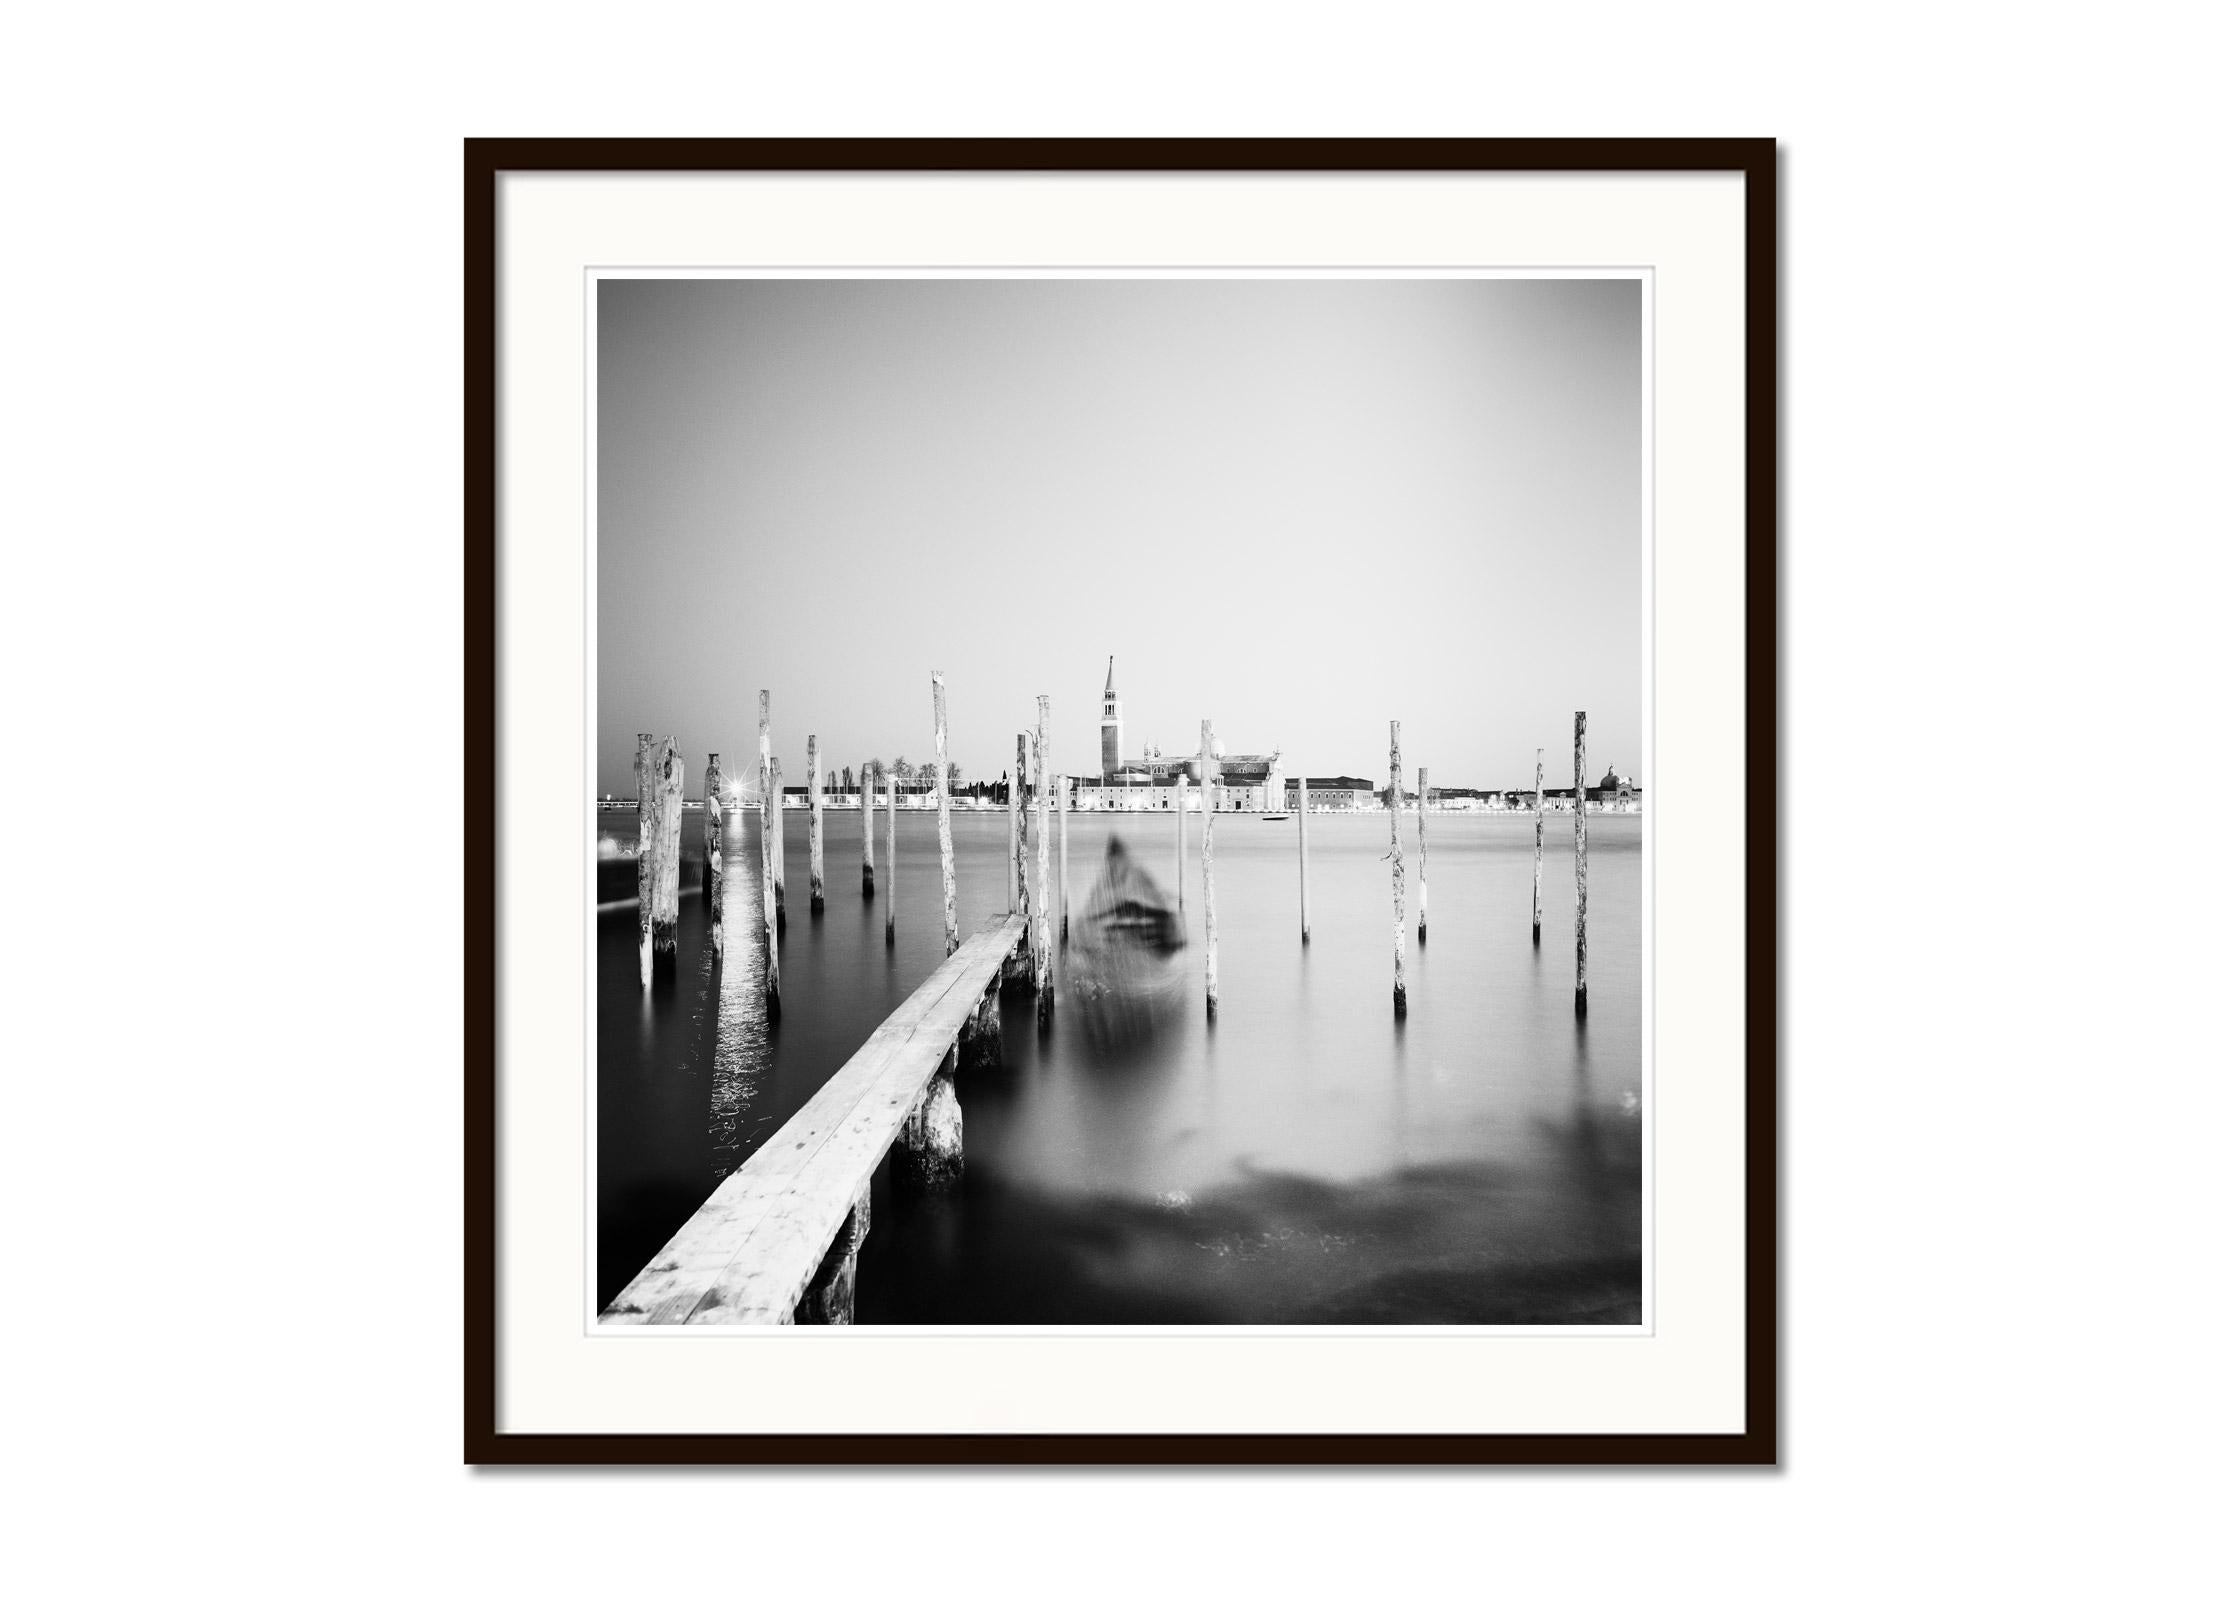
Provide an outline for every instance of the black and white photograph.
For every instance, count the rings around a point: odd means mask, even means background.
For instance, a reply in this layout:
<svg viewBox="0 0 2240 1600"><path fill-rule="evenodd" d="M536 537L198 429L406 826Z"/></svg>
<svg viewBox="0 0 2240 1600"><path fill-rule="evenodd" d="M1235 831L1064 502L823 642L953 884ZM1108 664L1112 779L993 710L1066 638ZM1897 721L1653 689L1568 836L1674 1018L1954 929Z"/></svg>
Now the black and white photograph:
<svg viewBox="0 0 2240 1600"><path fill-rule="evenodd" d="M2233 1028L2235 514L2230 23L2200 4L2102 8L1692 6L401 6L28 7L11 14L6 650L11 857L5 1041L11 1593L608 1597L668 1586L760 1595L1058 1596L2185 1597L2234 1591Z"/></svg>
<svg viewBox="0 0 2240 1600"><path fill-rule="evenodd" d="M1642 1334L1654 1321L1644 1203L1655 1105L1645 887L1657 796L1647 738L1648 275L1585 270L1451 273L600 273L589 284L591 789L583 796L593 1061L587 1064L588 1325L601 1336L768 1326L1439 1328Z"/></svg>

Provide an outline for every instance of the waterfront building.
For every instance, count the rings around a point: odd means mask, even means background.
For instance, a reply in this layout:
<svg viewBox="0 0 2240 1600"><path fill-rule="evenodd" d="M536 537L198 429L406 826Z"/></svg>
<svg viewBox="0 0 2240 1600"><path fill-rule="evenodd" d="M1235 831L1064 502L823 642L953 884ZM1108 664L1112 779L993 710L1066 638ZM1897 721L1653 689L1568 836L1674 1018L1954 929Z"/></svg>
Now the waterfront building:
<svg viewBox="0 0 2240 1600"><path fill-rule="evenodd" d="M1100 741L1103 773L1110 775L1121 766L1122 715L1121 704L1115 685L1116 656L1108 656L1108 678L1104 689L1100 731Z"/></svg>
<svg viewBox="0 0 2240 1600"><path fill-rule="evenodd" d="M1099 730L1102 768L1096 777L1076 779L1074 807L1085 810L1162 811L1175 808L1177 777L1189 780L1184 809L1201 810L1200 761L1195 751L1185 756L1166 757L1149 746L1140 760L1122 757L1122 704L1116 688L1116 657L1108 657L1108 677L1103 691ZM1281 810L1285 806L1281 752L1229 756L1217 747L1217 790L1221 809L1233 811Z"/></svg>
<svg viewBox="0 0 2240 1600"><path fill-rule="evenodd" d="M1310 812L1373 810L1377 808L1377 789L1371 779L1346 776L1331 777L1308 777L1305 781ZM1294 793L1288 803L1295 810L1297 801Z"/></svg>
<svg viewBox="0 0 2240 1600"><path fill-rule="evenodd" d="M1643 809L1644 791L1629 778L1617 775L1613 768L1587 789L1586 800L1588 813L1637 813ZM1572 788L1552 773L1548 775L1545 803L1548 813L1567 813L1575 809L1576 796ZM1535 792L1527 787L1489 793L1486 803L1493 808L1531 812L1534 808Z"/></svg>

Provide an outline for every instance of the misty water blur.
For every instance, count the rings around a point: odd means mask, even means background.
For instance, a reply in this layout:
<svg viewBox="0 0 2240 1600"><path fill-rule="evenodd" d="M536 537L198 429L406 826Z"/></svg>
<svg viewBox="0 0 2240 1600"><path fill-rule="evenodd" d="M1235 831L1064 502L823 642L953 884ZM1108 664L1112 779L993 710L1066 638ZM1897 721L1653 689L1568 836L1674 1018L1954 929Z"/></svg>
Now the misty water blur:
<svg viewBox="0 0 2240 1600"><path fill-rule="evenodd" d="M950 1196L896 1196L879 1180L858 1276L858 1322L1637 1322L1641 1316L1641 818L1590 817L1589 1017L1573 1018L1570 820L1550 818L1546 927L1537 950L1530 935L1532 825L1528 817L1455 813L1430 818L1431 937L1414 939L1416 853L1409 819L1408 1018L1391 1015L1392 933L1387 824L1381 816L1313 816L1313 940L1299 939L1295 823L1223 814L1215 825L1221 1007L1205 1017L1200 817L1190 819L1178 918L1173 817L1086 813L1071 817L1071 936L1057 948L1058 1004L1049 1030L1037 1031L1030 997L1005 997L1001 1063L964 1074L965 1182ZM604 913L598 923L598 1300L610 1298L724 1177L791 1115L943 957L935 818L902 815L895 945L886 946L885 839L875 900L858 897L859 814L827 812L827 911L809 916L806 817L788 817L782 1021L768 1027L760 1003L758 818L735 812L725 824L727 956L713 959L700 895L682 901L675 985L640 993L632 911ZM956 815L960 923L969 931L1005 907L1005 816L965 811ZM635 863L602 859L597 899L633 895ZM687 816L685 883L698 885L700 819ZM609 812L601 833L624 838L635 817Z"/></svg>

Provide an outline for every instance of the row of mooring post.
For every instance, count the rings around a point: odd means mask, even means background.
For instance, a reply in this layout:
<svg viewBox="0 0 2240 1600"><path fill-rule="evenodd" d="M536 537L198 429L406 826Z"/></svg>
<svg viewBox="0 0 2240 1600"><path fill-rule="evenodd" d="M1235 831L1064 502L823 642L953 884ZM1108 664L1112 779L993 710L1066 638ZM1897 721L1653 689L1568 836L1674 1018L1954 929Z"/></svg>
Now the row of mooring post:
<svg viewBox="0 0 2240 1600"><path fill-rule="evenodd" d="M641 985L651 986L657 970L673 972L675 962L683 771L675 738L640 734L636 759L639 794L638 858ZM779 939L785 924L782 764L771 750L770 691L758 694L757 779L765 996L772 1017L780 1008ZM709 909L711 946L718 959L724 954L726 911L723 895L723 782L720 752L710 752L704 778L705 848L702 887ZM946 700L943 674L933 673L938 825L942 866L946 953L953 955L961 943L957 922L955 860L948 805ZM824 771L819 739L813 733L807 740L812 915L824 911L823 836ZM862 896L875 897L874 796L868 763L858 783L863 832ZM887 777L887 859L889 890L885 935L888 945L894 942L899 772Z"/></svg>
<svg viewBox="0 0 2240 1600"><path fill-rule="evenodd" d="M1048 1025L1054 1004L1054 946L1070 936L1070 862L1068 821L1074 783L1052 771L1048 696L1038 696L1035 729L1019 734L1007 796L1009 908L1029 919L1028 951L1039 1023ZM638 740L640 973L644 985L675 961L682 800L682 764L675 738L641 734ZM773 1017L781 1001L777 941L784 928L783 769L770 747L770 694L759 695L758 756L766 998ZM1218 1015L1218 933L1213 873L1214 830L1219 772L1211 719L1204 719L1200 739L1201 891L1205 909L1205 996L1208 1018ZM1405 931L1406 893L1400 721L1389 722L1388 805L1394 948L1393 1003L1396 1016L1406 1015ZM959 949L955 852L950 820L945 679L933 672L936 817L942 874L945 954ZM1586 713L1574 715L1575 1014L1584 1017L1587 1007ZM703 881L713 950L720 959L725 947L722 775L719 753L710 752L704 780L705 846ZM818 738L808 738L811 914L823 912L823 768ZM1545 748L1535 751L1532 941L1538 947L1544 910ZM1304 777L1296 780L1301 942L1311 942L1310 793ZM1428 941L1428 767L1417 767L1418 943ZM887 780L887 944L894 942L899 772ZM862 895L875 896L874 796L868 766L857 783L863 827ZM1176 912L1186 907L1188 773L1176 773ZM1049 905L1052 811L1057 813L1059 902L1054 921ZM1025 822L1030 803L1035 814L1035 869L1030 882ZM1284 796L1276 789L1266 798L1280 808Z"/></svg>
<svg viewBox="0 0 2240 1600"><path fill-rule="evenodd" d="M1574 1014L1584 1017L1587 1010L1587 876L1585 739L1586 712L1574 715L1574 774L1573 795L1576 904ZM1399 826L1404 802L1401 780L1400 722L1390 722L1388 796L1394 927L1394 1014L1405 1017L1407 1007L1404 964L1405 866ZM1540 942L1543 907L1543 859L1545 816L1544 748L1535 752L1533 885L1530 934L1536 948ZM1428 769L1419 765L1417 790L1418 854L1418 943L1428 942ZM1306 830L1307 793L1302 779L1299 798L1302 942L1308 938L1308 895Z"/></svg>

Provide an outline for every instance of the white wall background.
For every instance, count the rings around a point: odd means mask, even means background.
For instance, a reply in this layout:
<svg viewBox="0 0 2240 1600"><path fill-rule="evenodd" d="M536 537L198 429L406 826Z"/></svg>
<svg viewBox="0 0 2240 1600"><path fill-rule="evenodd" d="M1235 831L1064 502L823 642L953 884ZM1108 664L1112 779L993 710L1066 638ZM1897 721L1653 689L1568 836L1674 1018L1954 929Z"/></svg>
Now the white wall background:
<svg viewBox="0 0 2240 1600"><path fill-rule="evenodd" d="M0 1120L10 1586L18 1591L341 1592L850 1591L895 1561L968 1593L2198 1593L2233 1582L2233 1029L2234 218L2228 20L2213 7L1355 6L1152 4L1104 7L506 6L33 8L12 17L4 76L4 682L6 1114ZM1777 134L1785 143L1786 1466L1766 1472L1123 1474L470 1473L459 1466L458 851L439 803L398 821L394 798L444 790L459 737L461 135L561 133ZM241 780L331 780L319 826L268 841L252 807L196 800Z"/></svg>

